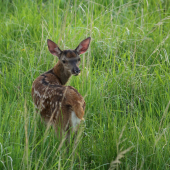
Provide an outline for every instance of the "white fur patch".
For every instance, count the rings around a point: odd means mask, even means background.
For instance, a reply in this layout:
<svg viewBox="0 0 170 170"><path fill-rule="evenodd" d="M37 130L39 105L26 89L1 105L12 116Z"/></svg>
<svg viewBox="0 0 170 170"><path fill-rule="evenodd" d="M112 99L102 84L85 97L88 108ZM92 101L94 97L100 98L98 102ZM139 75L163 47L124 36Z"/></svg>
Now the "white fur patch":
<svg viewBox="0 0 170 170"><path fill-rule="evenodd" d="M57 48L59 47L54 48L54 50L59 54L62 52Z"/></svg>
<svg viewBox="0 0 170 170"><path fill-rule="evenodd" d="M83 46L80 44L79 45L77 49L77 52L79 52Z"/></svg>
<svg viewBox="0 0 170 170"><path fill-rule="evenodd" d="M75 131L78 124L79 126L81 119L79 119L76 115L74 111L71 112L71 117L72 127L73 131Z"/></svg>
<svg viewBox="0 0 170 170"><path fill-rule="evenodd" d="M36 90L34 88L34 94L38 96L39 97L41 97L40 93Z"/></svg>

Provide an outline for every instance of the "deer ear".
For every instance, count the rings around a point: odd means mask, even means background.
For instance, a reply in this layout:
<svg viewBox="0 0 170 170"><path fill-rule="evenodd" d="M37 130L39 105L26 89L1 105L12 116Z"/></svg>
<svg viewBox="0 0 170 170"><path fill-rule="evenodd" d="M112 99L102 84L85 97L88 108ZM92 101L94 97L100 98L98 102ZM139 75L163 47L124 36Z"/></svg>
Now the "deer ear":
<svg viewBox="0 0 170 170"><path fill-rule="evenodd" d="M62 52L56 43L55 43L49 39L47 39L48 48L51 54L55 55L56 56L60 57L61 52Z"/></svg>
<svg viewBox="0 0 170 170"><path fill-rule="evenodd" d="M91 37L88 37L88 38L82 41L75 50L76 50L79 55L85 53L87 50L89 46L91 39Z"/></svg>

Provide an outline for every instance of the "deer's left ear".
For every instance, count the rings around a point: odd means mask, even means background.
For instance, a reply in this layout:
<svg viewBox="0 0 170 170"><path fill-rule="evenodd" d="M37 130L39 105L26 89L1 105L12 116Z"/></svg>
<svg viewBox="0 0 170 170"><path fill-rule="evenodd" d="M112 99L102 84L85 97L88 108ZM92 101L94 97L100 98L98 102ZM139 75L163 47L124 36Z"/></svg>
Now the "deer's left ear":
<svg viewBox="0 0 170 170"><path fill-rule="evenodd" d="M91 37L88 37L88 38L82 41L75 50L76 50L79 55L85 53L87 50L89 46L91 39Z"/></svg>

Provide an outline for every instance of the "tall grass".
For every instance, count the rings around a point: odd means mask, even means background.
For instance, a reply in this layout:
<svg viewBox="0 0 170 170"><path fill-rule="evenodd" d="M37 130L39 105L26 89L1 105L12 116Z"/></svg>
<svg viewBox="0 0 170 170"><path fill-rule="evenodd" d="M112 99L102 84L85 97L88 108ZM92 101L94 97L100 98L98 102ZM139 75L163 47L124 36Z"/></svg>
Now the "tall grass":
<svg viewBox="0 0 170 170"><path fill-rule="evenodd" d="M170 123L169 105L170 101L170 77L169 60L170 50L169 46L170 40L170 2L166 0L113 0L94 0L90 1L84 0L34 0L30 1L16 0L0 1L0 169L85 169L169 169L170 163ZM82 72L79 77L72 77L67 84L73 86L84 96L86 103L85 123L82 124L79 134L70 144L68 154L64 139L61 143L56 137L53 128L46 130L46 126L41 123L40 116L36 113L31 96L31 88L33 80L42 73L53 67L58 60L48 52L46 40L50 38L54 41L63 49L75 48L79 42L88 36L92 37L91 46L87 53L82 55L81 66Z"/></svg>

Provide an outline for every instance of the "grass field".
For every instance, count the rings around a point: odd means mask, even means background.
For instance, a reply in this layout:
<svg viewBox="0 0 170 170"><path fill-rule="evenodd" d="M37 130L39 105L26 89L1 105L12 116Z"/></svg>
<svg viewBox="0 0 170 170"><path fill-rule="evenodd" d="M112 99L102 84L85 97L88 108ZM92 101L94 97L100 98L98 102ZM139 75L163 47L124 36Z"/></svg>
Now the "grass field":
<svg viewBox="0 0 170 170"><path fill-rule="evenodd" d="M143 170L170 169L170 71L170 1L166 0L88 0L14 0L0 0L0 7L0 170L33 170L71 169L102 170L109 169ZM89 51L82 55L81 73L80 77L72 77L67 84L76 88L85 99L86 103L85 123L82 124L78 137L70 144L69 154L65 146L65 142L61 143L56 137L53 128L47 129L41 122L40 116L36 113L31 96L31 88L33 80L42 73L53 67L58 59L50 54L48 50L46 40L51 39L57 43L61 49L74 49L80 41L91 35L92 39Z"/></svg>

